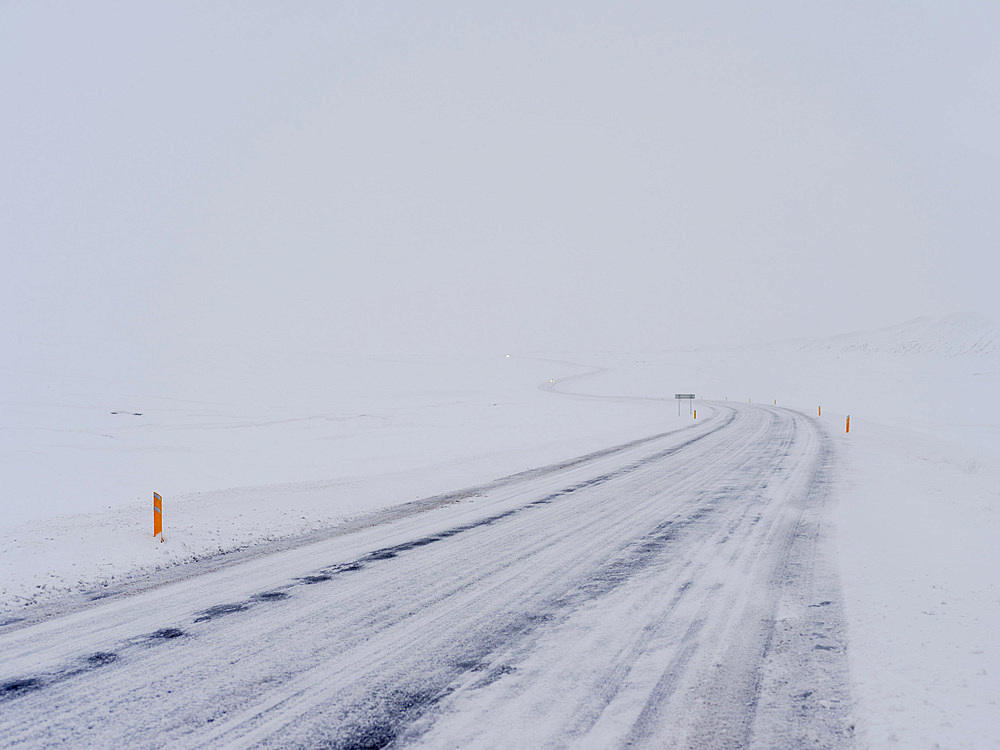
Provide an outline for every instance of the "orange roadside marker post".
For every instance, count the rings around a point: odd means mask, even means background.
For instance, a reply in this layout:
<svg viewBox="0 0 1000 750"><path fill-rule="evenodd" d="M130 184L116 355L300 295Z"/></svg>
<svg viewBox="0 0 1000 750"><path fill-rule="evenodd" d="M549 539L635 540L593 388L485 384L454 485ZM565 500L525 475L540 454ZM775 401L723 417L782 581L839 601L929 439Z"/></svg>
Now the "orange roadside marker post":
<svg viewBox="0 0 1000 750"><path fill-rule="evenodd" d="M846 428L845 432L848 433L850 432L850 415L847 415L846 422Z"/></svg>
<svg viewBox="0 0 1000 750"><path fill-rule="evenodd" d="M153 495L153 531L154 539L159 533L161 542L163 541L162 532L162 498L158 493L154 492Z"/></svg>
<svg viewBox="0 0 1000 750"><path fill-rule="evenodd" d="M693 415L695 420L696 418L697 420L697 410L694 410Z"/></svg>
<svg viewBox="0 0 1000 750"><path fill-rule="evenodd" d="M822 415L821 406L818 406L818 416L820 416Z"/></svg>

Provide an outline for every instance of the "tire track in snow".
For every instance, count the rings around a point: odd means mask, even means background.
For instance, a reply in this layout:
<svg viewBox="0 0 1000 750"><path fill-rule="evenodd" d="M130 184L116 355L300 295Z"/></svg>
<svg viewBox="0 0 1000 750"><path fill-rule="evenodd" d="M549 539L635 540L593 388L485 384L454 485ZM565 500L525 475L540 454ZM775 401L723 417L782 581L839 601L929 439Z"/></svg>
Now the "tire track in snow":
<svg viewBox="0 0 1000 750"><path fill-rule="evenodd" d="M845 676L832 670L827 690L788 706L821 658L825 668L837 667L835 605L814 601L815 590L830 584L817 557L822 541L821 512L815 509L822 441L811 421L781 409L719 407L720 417L702 424L690 437L667 435L492 489L456 506L397 519L390 527L345 535L104 604L1 637L0 642L24 648L24 664L42 656L64 667L84 653L115 654L106 664L0 699L0 745L68 742L139 747L207 747L556 746L739 746L818 731L829 747L843 741L841 710L823 710L821 702L846 685ZM109 648L104 615L132 619ZM76 650L56 647L66 625L79 626ZM810 648L819 617L827 628L829 651ZM30 647L31 631L54 642ZM710 710L719 720L698 722ZM154 720L144 708L161 707ZM805 676L789 678L789 665Z"/></svg>

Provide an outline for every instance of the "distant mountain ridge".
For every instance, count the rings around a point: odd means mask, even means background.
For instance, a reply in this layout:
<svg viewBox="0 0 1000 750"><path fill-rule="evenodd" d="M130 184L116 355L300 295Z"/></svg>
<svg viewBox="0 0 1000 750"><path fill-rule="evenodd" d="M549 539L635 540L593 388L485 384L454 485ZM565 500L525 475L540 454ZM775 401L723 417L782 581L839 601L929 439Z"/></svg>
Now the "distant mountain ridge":
<svg viewBox="0 0 1000 750"><path fill-rule="evenodd" d="M790 347L803 351L827 350L847 353L858 352L874 354L913 355L933 355L941 357L1000 357L1000 331L990 319L974 313L958 313L940 317L921 317L896 325L871 331L860 331L823 338L799 339L777 342L772 346Z"/></svg>

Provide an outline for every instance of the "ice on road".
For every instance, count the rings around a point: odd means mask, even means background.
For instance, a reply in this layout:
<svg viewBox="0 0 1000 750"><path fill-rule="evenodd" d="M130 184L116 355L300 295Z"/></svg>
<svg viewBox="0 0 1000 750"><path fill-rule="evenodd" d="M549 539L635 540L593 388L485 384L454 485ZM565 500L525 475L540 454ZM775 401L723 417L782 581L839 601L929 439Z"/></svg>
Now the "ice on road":
<svg viewBox="0 0 1000 750"><path fill-rule="evenodd" d="M818 421L789 409L718 403L699 407L699 420L689 426L442 498L291 549L244 557L182 576L0 626L0 742L1 746L236 747L647 747L846 746L853 742L840 590L826 529L828 477L836 457Z"/></svg>

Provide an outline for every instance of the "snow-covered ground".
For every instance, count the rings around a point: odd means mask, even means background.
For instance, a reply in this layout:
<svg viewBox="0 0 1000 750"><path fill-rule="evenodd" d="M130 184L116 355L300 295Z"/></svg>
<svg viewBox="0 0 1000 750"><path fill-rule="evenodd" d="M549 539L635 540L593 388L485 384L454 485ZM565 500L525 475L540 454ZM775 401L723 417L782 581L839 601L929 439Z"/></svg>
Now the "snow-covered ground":
<svg viewBox="0 0 1000 750"><path fill-rule="evenodd" d="M209 372L203 381L153 394L115 393L111 383L78 382L63 374L45 374L27 383L31 395L4 405L4 429L0 431L3 523L0 533L0 614L67 594L116 584L149 570L324 528L366 512L473 485L663 430L677 420L673 402L653 405L558 398L538 389L538 384L589 368L498 354L490 360L445 360L430 358L257 358L251 376L236 367ZM164 544L151 543L152 491L164 497Z"/></svg>
<svg viewBox="0 0 1000 750"><path fill-rule="evenodd" d="M875 748L1000 747L1000 379L1000 335L990 322L968 314L938 319L921 319L882 330L826 338L783 342L740 350L709 350L651 358L608 374L618 391L639 395L663 380L688 376L684 384L710 398L785 404L815 413L820 409L836 435L842 463L836 491L836 532L850 639L849 649L859 744ZM845 435L847 413L851 415L851 432Z"/></svg>
<svg viewBox="0 0 1000 750"><path fill-rule="evenodd" d="M63 598L120 584L160 568L329 527L376 510L477 484L689 423L687 408L678 416L674 392L694 392L703 400L775 403L814 414L820 406L839 451L834 491L837 542L849 635L849 653L859 745L875 747L1000 747L1000 593L996 544L1000 534L1000 413L993 399L1000 390L1000 343L991 323L966 315L915 321L880 331L732 349L645 353L634 357L593 352L472 358L281 355L244 361L235 353L221 353L210 367L164 369L157 387L83 378L61 368L24 374L8 363L0 440L0 622L24 617ZM165 543L151 539L151 494L155 489L165 497ZM843 434L846 415L851 414L851 434Z"/></svg>

